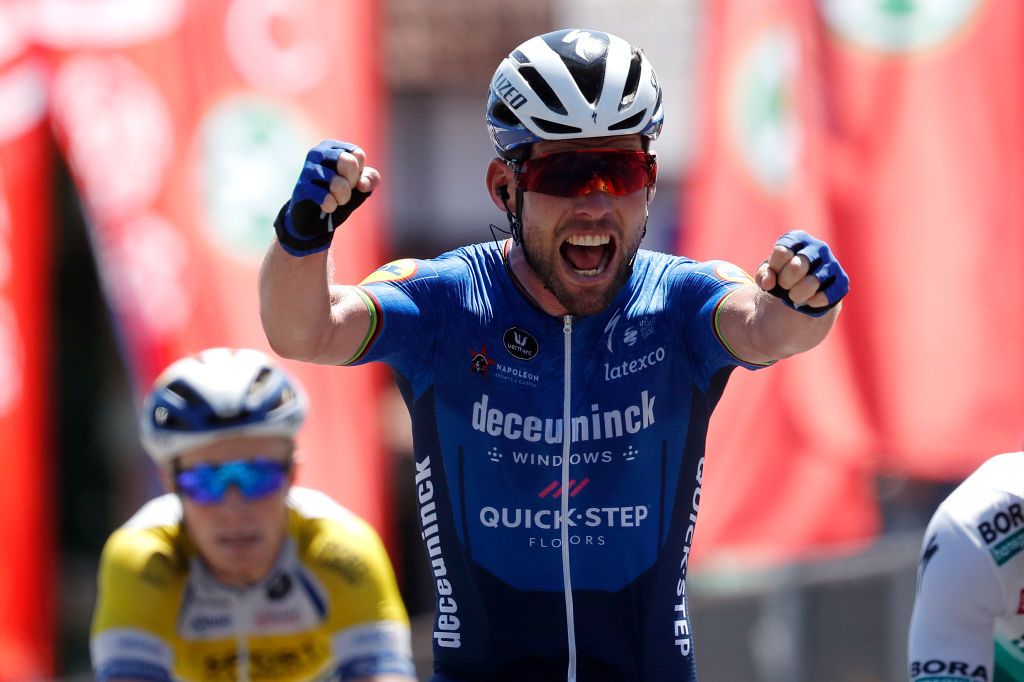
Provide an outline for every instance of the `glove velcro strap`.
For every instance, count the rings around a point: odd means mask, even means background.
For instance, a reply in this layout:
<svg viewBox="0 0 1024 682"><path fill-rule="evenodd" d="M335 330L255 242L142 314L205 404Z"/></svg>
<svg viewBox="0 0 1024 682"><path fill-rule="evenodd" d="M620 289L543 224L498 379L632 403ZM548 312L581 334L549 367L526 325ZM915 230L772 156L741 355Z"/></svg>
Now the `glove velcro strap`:
<svg viewBox="0 0 1024 682"><path fill-rule="evenodd" d="M350 200L327 216L322 214L320 206L311 201L300 201L297 206L291 207L290 202L285 203L274 222L274 226L279 242L286 252L299 257L319 252L329 248L336 229L349 218L352 213L363 204L372 193L353 190Z"/></svg>
<svg viewBox="0 0 1024 682"><path fill-rule="evenodd" d="M284 224L288 217L290 202L285 202L274 221L274 227L277 235L278 241L284 250L291 255L298 257L310 255L329 249L335 232L330 231L308 239L299 239L288 233Z"/></svg>

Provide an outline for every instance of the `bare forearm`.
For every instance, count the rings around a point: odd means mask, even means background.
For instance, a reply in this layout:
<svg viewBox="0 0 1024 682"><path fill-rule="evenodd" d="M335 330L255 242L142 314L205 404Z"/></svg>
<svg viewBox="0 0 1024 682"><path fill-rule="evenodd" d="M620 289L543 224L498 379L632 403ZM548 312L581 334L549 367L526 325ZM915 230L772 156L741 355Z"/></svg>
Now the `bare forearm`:
<svg viewBox="0 0 1024 682"><path fill-rule="evenodd" d="M718 323L724 338L734 352L744 360L757 364L765 364L809 350L823 341L833 327L841 305L837 306L821 317L813 317L789 308L778 299L754 286L748 286L737 290L730 295L720 311Z"/></svg>
<svg viewBox="0 0 1024 682"><path fill-rule="evenodd" d="M300 258L290 256L274 243L265 257L259 277L260 311L264 331L273 350L283 357L325 364L338 364L350 359L357 349L369 320L361 301L343 287L330 287L328 280L328 251Z"/></svg>
<svg viewBox="0 0 1024 682"><path fill-rule="evenodd" d="M794 230L784 234L776 241L768 258L758 267L753 284L733 291L723 303L716 321L725 341L734 352L749 363L765 364L809 350L819 344L830 332L839 313L840 302L849 291L849 278L827 244L804 231Z"/></svg>
<svg viewBox="0 0 1024 682"><path fill-rule="evenodd" d="M762 362L768 362L788 357L812 349L824 340L834 325L840 309L841 303L821 317L813 317L789 308L778 299L762 291L757 291L754 316L752 325L754 349L765 358Z"/></svg>

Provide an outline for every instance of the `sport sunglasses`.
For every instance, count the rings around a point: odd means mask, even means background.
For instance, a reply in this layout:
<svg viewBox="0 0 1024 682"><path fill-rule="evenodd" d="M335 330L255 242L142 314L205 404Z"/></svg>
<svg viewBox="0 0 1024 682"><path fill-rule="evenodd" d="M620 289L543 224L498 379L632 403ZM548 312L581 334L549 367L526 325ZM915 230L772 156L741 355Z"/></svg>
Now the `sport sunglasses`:
<svg viewBox="0 0 1024 682"><path fill-rule="evenodd" d="M217 465L202 464L186 469L176 470L174 478L178 491L199 504L216 504L223 500L229 486L235 485L246 500L256 500L278 490L287 482L292 463L262 458L226 462Z"/></svg>
<svg viewBox="0 0 1024 682"><path fill-rule="evenodd" d="M520 190L562 197L578 197L594 191L602 191L614 196L624 196L653 185L657 175L657 165L655 156L642 150L630 150L610 148L593 148L554 152L523 161L519 170L517 185Z"/></svg>

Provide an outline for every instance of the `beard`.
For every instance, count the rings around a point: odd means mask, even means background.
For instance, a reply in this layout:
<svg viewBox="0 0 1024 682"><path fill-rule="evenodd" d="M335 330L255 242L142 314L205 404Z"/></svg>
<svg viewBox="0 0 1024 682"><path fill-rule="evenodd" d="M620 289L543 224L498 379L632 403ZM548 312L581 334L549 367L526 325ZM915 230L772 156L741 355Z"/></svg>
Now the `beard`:
<svg viewBox="0 0 1024 682"><path fill-rule="evenodd" d="M521 243L524 256L527 263L544 285L555 297L568 313L574 316L584 316L598 313L606 309L632 275L634 259L644 233L643 229L630 249L618 260L619 264L612 278L604 289L592 291L588 290L572 292L559 277L559 261L562 257L558 247L547 253L532 241L528 242L524 233Z"/></svg>

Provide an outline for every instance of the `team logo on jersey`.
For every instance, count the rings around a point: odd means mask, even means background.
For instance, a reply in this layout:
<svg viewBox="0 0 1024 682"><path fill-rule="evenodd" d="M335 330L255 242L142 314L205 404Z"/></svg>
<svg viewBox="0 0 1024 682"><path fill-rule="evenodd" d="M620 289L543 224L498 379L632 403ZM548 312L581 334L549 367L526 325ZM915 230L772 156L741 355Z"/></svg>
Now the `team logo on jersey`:
<svg viewBox="0 0 1024 682"><path fill-rule="evenodd" d="M603 330L605 342L605 346L609 353L615 353L617 343L631 348L639 341L650 338L654 333L655 324L653 318L648 316L631 319L620 328L619 324L623 318L621 308L609 319Z"/></svg>
<svg viewBox="0 0 1024 682"><path fill-rule="evenodd" d="M551 499L559 499L564 491L560 481L556 480L544 488L538 493L538 497L543 498L551 496ZM585 478L580 481L574 479L570 480L564 490L568 490L568 497L574 497L585 487L589 484L590 478Z"/></svg>
<svg viewBox="0 0 1024 682"><path fill-rule="evenodd" d="M715 266L715 275L722 280L744 284L754 283L753 278L745 271L741 268L731 263L721 263Z"/></svg>
<svg viewBox="0 0 1024 682"><path fill-rule="evenodd" d="M505 348L510 355L519 359L528 361L534 359L537 355L539 351L539 345L536 339L529 333L517 327L511 327L505 333L503 337L503 343Z"/></svg>
<svg viewBox="0 0 1024 682"><path fill-rule="evenodd" d="M912 661L910 667L910 674L913 679L921 675L929 676L921 679L921 682L928 680L956 682L968 682L972 680L988 680L987 673L985 667L981 665L974 665L961 661L933 659L924 661Z"/></svg>
<svg viewBox="0 0 1024 682"><path fill-rule="evenodd" d="M609 352L614 352L613 342L616 329L621 317L621 310L617 310L608 322L603 330L606 336L606 347Z"/></svg>
<svg viewBox="0 0 1024 682"><path fill-rule="evenodd" d="M257 627L262 628L273 626L281 627L279 626L290 625L300 623L302 619L302 612L294 607L286 610L274 611L266 611L255 614L253 620Z"/></svg>
<svg viewBox="0 0 1024 682"><path fill-rule="evenodd" d="M143 568L141 577L145 581L157 586L162 586L166 585L173 579L177 577L174 565L171 560L166 555L158 554L153 554L146 562Z"/></svg>
<svg viewBox="0 0 1024 682"><path fill-rule="evenodd" d="M470 350L472 357L470 364L470 372L481 374L486 379L488 375L488 368L496 363L487 354L486 345L483 345L479 351Z"/></svg>
<svg viewBox="0 0 1024 682"><path fill-rule="evenodd" d="M902 54L924 50L946 43L960 33L978 15L983 0L945 0L938 2L922 2L915 0L890 0L886 2L864 2L856 0L818 0L819 10L829 28L842 38L864 48L892 54Z"/></svg>
<svg viewBox="0 0 1024 682"><path fill-rule="evenodd" d="M368 578L371 569L364 559L351 548L335 542L328 542L322 547L317 559L320 564L334 571L343 577L349 584L358 585Z"/></svg>
<svg viewBox="0 0 1024 682"><path fill-rule="evenodd" d="M274 600L278 600L284 597L290 592L292 585L292 581L287 573L279 573L269 582L266 589L266 593L269 599Z"/></svg>
<svg viewBox="0 0 1024 682"><path fill-rule="evenodd" d="M390 282L406 280L416 274L417 268L417 262L413 259L400 259L389 263L379 268L361 281L360 285L368 284L376 282Z"/></svg>

